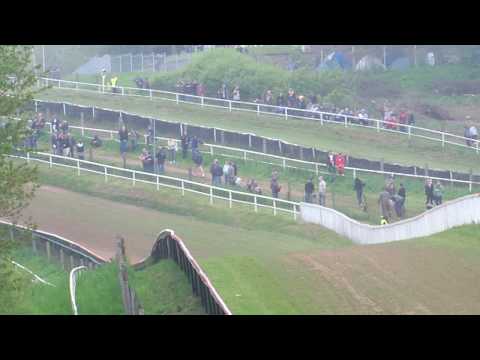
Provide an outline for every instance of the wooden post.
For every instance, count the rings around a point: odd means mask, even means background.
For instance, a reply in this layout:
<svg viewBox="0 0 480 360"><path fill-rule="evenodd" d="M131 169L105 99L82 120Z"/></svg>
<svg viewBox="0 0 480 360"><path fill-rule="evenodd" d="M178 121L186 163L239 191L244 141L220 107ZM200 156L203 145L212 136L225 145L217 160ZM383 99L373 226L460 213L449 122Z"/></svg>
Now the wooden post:
<svg viewBox="0 0 480 360"><path fill-rule="evenodd" d="M470 194L472 192L472 188L473 174L473 169L470 169L469 178L470 183L469 184L469 190Z"/></svg>
<svg viewBox="0 0 480 360"><path fill-rule="evenodd" d="M33 251L36 255L38 253L37 248L36 240L34 235L32 232L32 245Z"/></svg>
<svg viewBox="0 0 480 360"><path fill-rule="evenodd" d="M65 265L64 252L62 247L61 246L59 250L60 254L60 261L62 265L62 268L65 269Z"/></svg>
<svg viewBox="0 0 480 360"><path fill-rule="evenodd" d="M266 139L262 139L262 144L263 152L266 153L267 153L267 150Z"/></svg>
<svg viewBox="0 0 480 360"><path fill-rule="evenodd" d="M75 266L75 263L74 258L72 254L70 254L70 263L72 270Z"/></svg>
<svg viewBox="0 0 480 360"><path fill-rule="evenodd" d="M50 242L47 241L46 244L46 249L47 259L49 260L51 259L51 255Z"/></svg>

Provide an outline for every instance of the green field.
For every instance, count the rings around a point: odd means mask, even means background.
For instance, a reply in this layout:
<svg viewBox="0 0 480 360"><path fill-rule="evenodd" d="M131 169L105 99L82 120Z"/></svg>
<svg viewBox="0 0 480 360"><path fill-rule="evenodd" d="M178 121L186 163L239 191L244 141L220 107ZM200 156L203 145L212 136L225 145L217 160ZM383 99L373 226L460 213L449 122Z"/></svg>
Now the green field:
<svg viewBox="0 0 480 360"><path fill-rule="evenodd" d="M238 205L231 211L225 211L227 204L218 200L213 207L204 199L187 195L183 198L164 190L158 191L140 184L133 189L128 181L113 180L106 184L98 176L88 175L78 177L70 170L43 171L41 167L41 183L50 186L41 191L25 214L34 216L40 226L50 227L52 218L57 219L68 236L74 240L83 226L78 220L90 224L81 243L90 247L102 249L106 255L114 252L114 243L108 239L106 234L125 234L127 251L132 258L141 259L149 253L153 240L161 229L172 228L184 241L234 314L429 314L434 313L449 314L480 313L480 293L475 284L480 273L478 225L467 226L426 238L372 246L357 246L330 231L317 226L296 223L289 218L261 213L257 214ZM64 211L66 203L75 204L68 212ZM47 209L43 205L46 200L50 205Z"/></svg>
<svg viewBox="0 0 480 360"><path fill-rule="evenodd" d="M237 131L275 138L302 145L315 147L319 149L346 153L352 156L374 160L379 160L383 158L385 162L424 167L427 163L430 169L446 169L467 172L471 169L476 173L480 172L478 156L474 151L447 144L444 152L440 143L413 137L409 143L407 136L388 133L378 133L374 130L351 127L347 128L337 125L324 125L308 120L292 119L286 122L283 118L264 115L258 116L254 114L239 112L229 112L221 109L203 108L196 105L184 104L177 105L176 102L129 97L125 98L107 95L66 90L51 89L37 96L42 100L65 101L87 106L97 105L101 107L125 111L172 121L180 121L186 123L221 128L233 131ZM292 123L296 128L292 132Z"/></svg>

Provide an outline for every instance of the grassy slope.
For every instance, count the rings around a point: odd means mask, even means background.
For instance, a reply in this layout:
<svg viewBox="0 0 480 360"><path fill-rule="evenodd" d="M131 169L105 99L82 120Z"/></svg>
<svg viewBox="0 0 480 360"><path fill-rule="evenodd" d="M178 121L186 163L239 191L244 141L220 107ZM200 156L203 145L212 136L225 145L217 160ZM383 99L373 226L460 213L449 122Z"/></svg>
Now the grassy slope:
<svg viewBox="0 0 480 360"><path fill-rule="evenodd" d="M186 276L179 267L173 260L168 259L159 262L140 271L134 271L130 272L130 283L135 289L140 299L146 315L201 315L205 314L201 305L200 299L193 295L191 286Z"/></svg>
<svg viewBox="0 0 480 360"><path fill-rule="evenodd" d="M345 253L354 251L346 264L340 260L339 266L344 266L356 258L355 251L375 251L378 247L358 247L328 231L315 226L302 226L285 219L276 218L266 215L255 215L240 208L233 212L223 210L220 204L213 207L196 202L194 197L171 202L171 194L161 191L157 193L139 185L134 192L127 190L131 187L116 181L113 186L99 183L88 176L77 178L64 172L57 172L63 176L59 180L42 173L42 182L62 186L79 192L161 210L151 217L139 211L134 212L142 219L141 225L134 221L128 222L133 231L143 232L147 229L173 228L185 241L232 311L237 314L367 313L371 310L342 286L327 278L319 277L303 263L288 261L292 254L326 255L328 260ZM386 249L390 262L397 258L397 247L403 247L413 262L402 267L402 271L415 271L426 262L431 263L428 280L437 281L434 269L443 269L428 254L438 248L446 254L450 269L464 263L464 257L476 258L478 225L456 229L428 238L378 246ZM95 208L88 207L89 216L98 218L103 228L112 226L103 209L102 201L96 201ZM118 218L132 218L131 211L122 215L122 205L112 205L107 206L115 210L114 217L116 221L113 225L117 231ZM381 302L385 284L372 290L369 296ZM401 301L401 291L387 294L389 301ZM61 211L61 205L67 197L62 195L60 203L52 198L51 205ZM364 267L354 264L355 274L362 274ZM81 211L82 204L74 199L68 199L77 204L75 211ZM468 286L469 278L462 277L462 286ZM385 313L396 312L385 304ZM426 253L418 255L418 249L422 247ZM419 284L419 290L426 291L423 284ZM95 198L85 201L90 204ZM459 253L454 247L462 249Z"/></svg>
<svg viewBox="0 0 480 360"><path fill-rule="evenodd" d="M90 106L94 104L98 106L151 116L168 120L221 128L272 137L307 146L312 146L325 150L330 150L347 153L353 156L377 160L384 158L386 162L423 166L427 164L431 168L467 171L471 168L476 172L480 171L478 163L478 157L474 152L447 145L446 151L441 151L441 144L413 137L410 145L406 136L384 133L379 136L374 130L354 128L346 128L336 125L329 125L323 126L308 120L297 120L283 121L282 118L239 112L230 113L221 109L207 108L203 109L198 106L186 104L177 105L173 102L157 100L153 101L140 98L125 98L88 93L84 93L52 89L40 95L38 99L64 101ZM295 123L295 131L292 131L292 123Z"/></svg>

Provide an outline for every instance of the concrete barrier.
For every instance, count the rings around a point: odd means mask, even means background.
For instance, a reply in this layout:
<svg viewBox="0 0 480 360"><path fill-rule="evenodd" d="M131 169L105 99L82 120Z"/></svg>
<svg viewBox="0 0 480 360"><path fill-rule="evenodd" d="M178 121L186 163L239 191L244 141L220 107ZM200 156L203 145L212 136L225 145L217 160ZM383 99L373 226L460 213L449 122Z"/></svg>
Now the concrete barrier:
<svg viewBox="0 0 480 360"><path fill-rule="evenodd" d="M391 224L382 226L376 226L360 223L335 210L308 203L300 203L301 218L304 222L318 224L352 240L355 243L363 245L384 243L427 236L442 232L457 226L465 225L475 223L480 225L480 194L475 194L456 199L445 203L421 214L415 217Z"/></svg>

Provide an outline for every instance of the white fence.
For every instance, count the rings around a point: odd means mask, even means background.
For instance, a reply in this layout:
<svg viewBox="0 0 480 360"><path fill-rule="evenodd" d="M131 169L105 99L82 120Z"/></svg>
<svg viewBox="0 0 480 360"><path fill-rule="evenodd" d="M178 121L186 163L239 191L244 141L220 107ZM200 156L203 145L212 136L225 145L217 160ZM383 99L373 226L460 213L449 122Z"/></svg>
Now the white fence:
<svg viewBox="0 0 480 360"><path fill-rule="evenodd" d="M138 54L129 54L114 55L110 57L111 61L111 72L114 73L137 72L151 72L170 71L174 71L191 61L192 55L191 53L172 54L173 55L168 56L164 53L156 53L146 54L142 53Z"/></svg>
<svg viewBox="0 0 480 360"><path fill-rule="evenodd" d="M326 164L295 159L237 148L223 146L206 143L200 146L207 150L201 151L207 154L239 159L246 161L252 161L279 167L286 169L294 169L307 171L318 175L322 173L327 175L328 172L320 170L327 167ZM360 173L401 176L413 178L438 180L461 184L469 186L469 191L472 192L472 185L480 185L480 182L455 179L451 170L449 179L429 176L391 172L350 167L346 167L345 170L352 170L353 179ZM92 138L87 133L106 134L108 139L118 142L118 131L80 126L68 126L73 129L80 131L83 137ZM160 141L167 141L172 138L159 137L155 138ZM52 126L48 122L50 134L52 131ZM179 144L181 140L174 139ZM145 141L148 135L144 135Z"/></svg>
<svg viewBox="0 0 480 360"><path fill-rule="evenodd" d="M255 212L260 208L272 209L275 217L279 211L291 214L296 221L298 211L299 203L280 199L217 187L182 179L111 166L93 162L39 152L34 153L27 153L26 156L14 155L9 155L9 157L27 160L27 162L33 161L49 165L50 168L56 166L76 169L78 177L82 173L94 173L104 176L105 183L110 178L117 178L131 181L133 187L138 182L157 186L156 187L158 191L161 187L180 190L183 197L187 191L209 197L210 204L213 204L214 199L220 199L228 202L230 208L232 208L234 203L239 203L252 205Z"/></svg>
<svg viewBox="0 0 480 360"><path fill-rule="evenodd" d="M81 273L81 271L88 269L84 266L80 266L71 270L69 278L70 300L71 300L72 310L74 314L74 315L78 315L78 310L76 300L76 291L77 281Z"/></svg>
<svg viewBox="0 0 480 360"><path fill-rule="evenodd" d="M376 244L427 236L442 232L457 226L465 225L475 223L480 224L480 194L475 194L450 201L436 207L413 218L404 220L396 223L383 226L374 226L360 223L335 210L311 204L301 203L300 207L301 211L301 219L306 222L320 225L348 238L354 242L361 245Z"/></svg>
<svg viewBox="0 0 480 360"><path fill-rule="evenodd" d="M406 124L396 124L397 129L388 128L392 123L377 119L364 119L354 116L337 114L325 112L304 110L300 109L253 103L197 96L179 93L157 90L117 86L114 93L111 87L95 84L62 80L45 78L38 78L38 86L51 86L66 90L84 91L122 96L146 97L151 100L157 99L183 103L195 104L202 107L220 108L230 111L242 111L281 117L287 120L291 118L314 121L321 124L334 124L345 127L357 127L369 129L379 132L388 132L403 135L409 138L416 137L440 143L443 149L448 144L480 153L480 140L474 140L453 134ZM474 146L466 146L466 141L472 142ZM369 124L361 124L362 121Z"/></svg>

